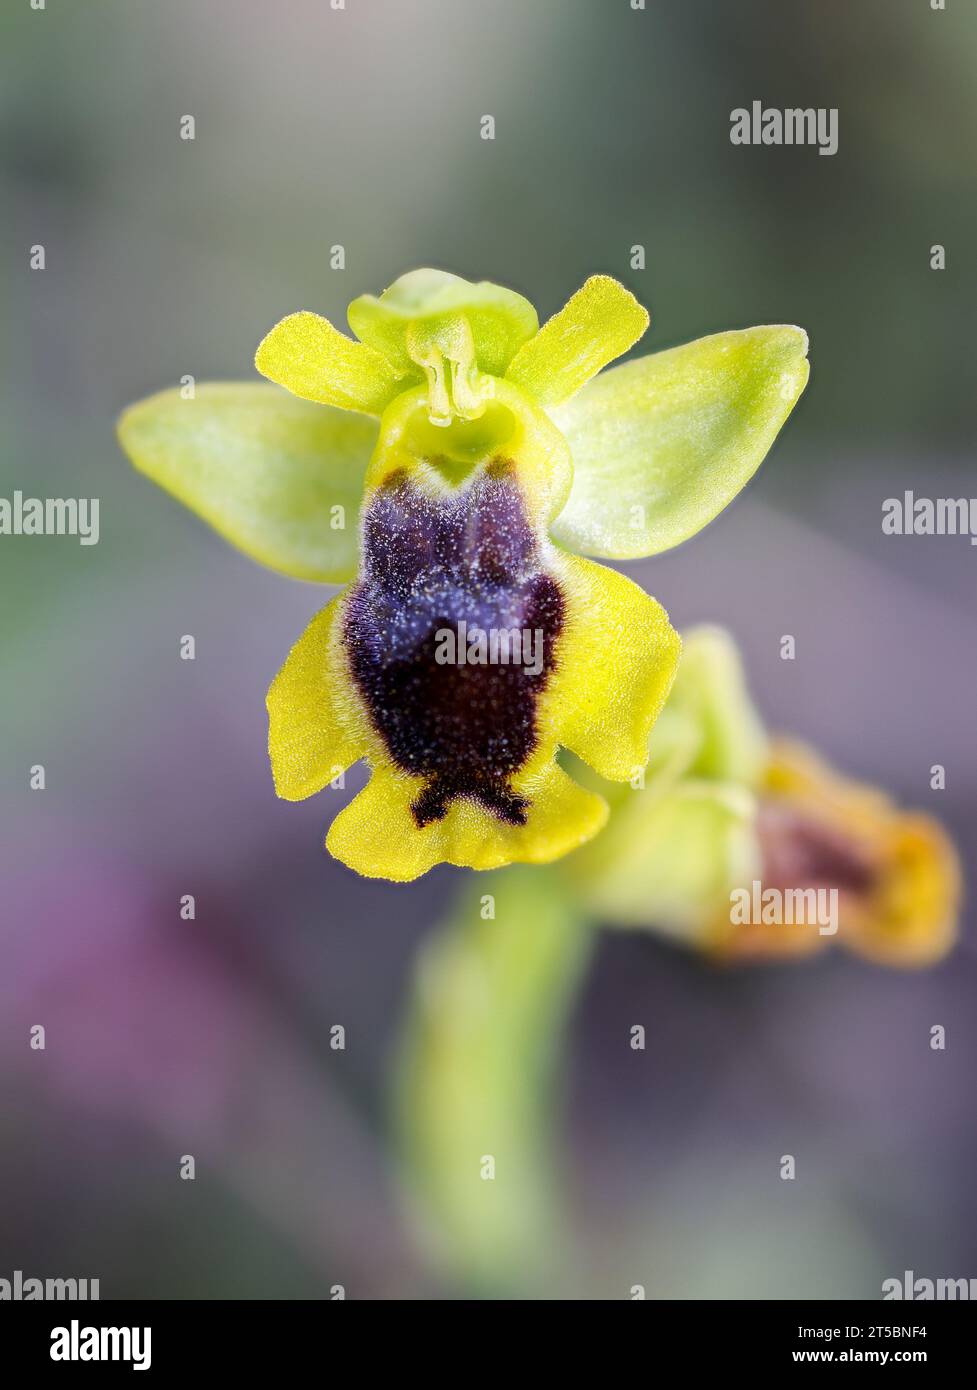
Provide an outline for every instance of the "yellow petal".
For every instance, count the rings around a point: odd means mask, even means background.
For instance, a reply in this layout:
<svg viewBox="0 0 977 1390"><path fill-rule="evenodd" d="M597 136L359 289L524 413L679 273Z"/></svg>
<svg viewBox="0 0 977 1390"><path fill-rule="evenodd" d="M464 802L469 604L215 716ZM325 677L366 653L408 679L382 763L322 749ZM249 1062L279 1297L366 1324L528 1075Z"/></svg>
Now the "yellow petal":
<svg viewBox="0 0 977 1390"><path fill-rule="evenodd" d="M931 964L943 958L955 942L961 895L961 874L955 849L942 827L926 815L896 815L889 823L879 866L877 886L862 910L841 924L842 939L853 952L880 964L912 968Z"/></svg>
<svg viewBox="0 0 977 1390"><path fill-rule="evenodd" d="M650 731L672 687L682 643L661 605L627 577L584 558L561 553L553 567L568 600L566 628L559 638L558 667L541 703L544 717L551 717L560 742L605 778L626 781L648 762Z"/></svg>
<svg viewBox="0 0 977 1390"><path fill-rule="evenodd" d="M608 363L627 351L645 333L649 320L648 313L626 288L609 276L600 275L590 278L542 328L518 350L508 368L506 378L541 404L551 406L566 400L582 387Z"/></svg>
<svg viewBox="0 0 977 1390"><path fill-rule="evenodd" d="M409 808L424 786L424 779L412 777L386 764L377 767L367 786L333 821L325 845L335 857L365 877L379 877L401 882L411 881L441 862L480 870L497 868L513 862L548 863L584 843L600 830L608 817L604 799L580 788L553 761L512 779L513 788L531 802L526 825L509 826L471 800L454 800L444 818L419 829Z"/></svg>
<svg viewBox="0 0 977 1390"><path fill-rule="evenodd" d="M325 318L306 310L289 316L277 324L262 341L256 353L255 365L262 374L303 399L378 416L398 392L398 376L386 359L371 348L342 334Z"/></svg>
<svg viewBox="0 0 977 1390"><path fill-rule="evenodd" d="M359 706L354 696L340 640L345 596L340 594L315 617L294 646L270 688L266 700L269 717L269 752L277 795L287 800L301 800L319 791L367 752L368 736Z"/></svg>

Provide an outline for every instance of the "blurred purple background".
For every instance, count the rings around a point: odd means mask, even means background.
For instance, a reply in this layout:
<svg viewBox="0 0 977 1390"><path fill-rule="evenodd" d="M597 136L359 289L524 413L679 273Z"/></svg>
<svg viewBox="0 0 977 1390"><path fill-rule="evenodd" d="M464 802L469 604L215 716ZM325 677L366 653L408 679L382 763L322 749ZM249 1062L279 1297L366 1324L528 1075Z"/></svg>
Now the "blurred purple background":
<svg viewBox="0 0 977 1390"><path fill-rule="evenodd" d="M357 880L320 848L326 823L364 777L297 806L275 801L265 751L264 690L324 592L257 569L127 467L111 433L121 407L180 378L248 378L257 340L285 312L311 307L343 323L346 301L421 263L512 284L548 315L594 270L620 276L653 311L645 351L752 322L797 321L811 332L812 384L757 479L718 522L676 553L627 568L684 626L704 619L728 624L743 646L755 695L770 723L815 743L840 766L945 819L970 870L977 847L975 568L966 537L884 537L880 504L906 487L933 498L973 492L973 268L964 266L977 229L973 10L932 11L915 0L686 0L633 12L626 1L349 2L344 12L310 0L49 4L43 13L8 6L0 23L0 194L5 211L1 493L101 497L101 543L86 549L70 538L0 538L4 662L0 975L0 1272L101 1277L103 1297L329 1297L425 1297L451 1291L423 1263L403 1218L386 1111L390 1059L417 949L464 876L443 868L408 888ZM806 965L715 971L652 936L605 934L571 1029L563 1157L573 1183L567 1233L579 1256L538 1292L616 1298L642 1282L651 1296L876 1298L887 1275L975 1276L977 962L969 903L960 948L926 974L889 973L836 954ZM732 148L729 111L751 102L839 107L840 152ZM634 1022L648 1028L645 1053L620 1045ZM780 1154L797 1155L797 1182L779 1181ZM29 272L27 247L44 243L48 269ZM929 270L931 243L948 246L948 270ZM929 767L947 765L947 790L930 792ZM478 139L481 114L496 115L495 144ZM196 1182L179 1181L180 1155L196 1155ZM779 660L781 634L796 636L797 661ZM193 144L177 137L184 112L198 120ZM196 661L179 660L181 634L196 636ZM332 244L346 246L346 271L328 269ZM47 789L28 790L33 763L45 764ZM629 269L632 244L646 245L647 270ZM946 1052L928 1048L935 1023L947 1028ZM180 921L180 897L196 896L196 920ZM29 1049L29 1028L46 1027L46 1050ZM329 1048L333 1024L346 1027L346 1051Z"/></svg>

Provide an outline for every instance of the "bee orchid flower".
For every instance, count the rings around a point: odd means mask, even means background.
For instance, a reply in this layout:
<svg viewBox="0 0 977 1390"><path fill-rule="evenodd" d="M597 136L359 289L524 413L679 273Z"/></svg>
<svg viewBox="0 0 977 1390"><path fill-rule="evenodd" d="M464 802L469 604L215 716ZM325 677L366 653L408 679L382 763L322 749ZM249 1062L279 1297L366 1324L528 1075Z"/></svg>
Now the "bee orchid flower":
<svg viewBox="0 0 977 1390"><path fill-rule="evenodd" d="M686 633L682 666L658 726L648 772L618 794L608 830L564 863L578 901L598 919L621 926L654 928L723 962L808 956L835 942L877 964L915 969L939 961L949 952L957 936L961 894L960 862L950 836L932 816L899 808L882 790L842 776L809 747L795 739L768 736L752 703L735 643L722 628L702 627ZM827 924L806 909L834 894L838 919ZM789 921L765 910L788 900L805 907Z"/></svg>
<svg viewBox="0 0 977 1390"><path fill-rule="evenodd" d="M432 270L405 274L379 297L363 295L348 307L353 339L313 312L294 313L274 327L257 349L256 366L274 385L223 383L161 393L128 409L119 422L119 440L135 466L261 563L295 578L345 585L301 635L268 692L270 758L277 794L290 801L312 796L364 758L373 772L367 785L334 819L325 844L335 856L363 875L407 882L441 862L480 869L557 859L596 835L608 816L607 799L571 778L556 760L562 747L609 781L624 781L647 756L649 734L675 676L681 644L662 606L629 579L587 557L626 559L656 554L694 535L725 506L756 470L807 382L806 335L787 325L723 333L602 372L643 335L649 316L628 291L608 276L594 276L541 328L531 303L512 290Z"/></svg>

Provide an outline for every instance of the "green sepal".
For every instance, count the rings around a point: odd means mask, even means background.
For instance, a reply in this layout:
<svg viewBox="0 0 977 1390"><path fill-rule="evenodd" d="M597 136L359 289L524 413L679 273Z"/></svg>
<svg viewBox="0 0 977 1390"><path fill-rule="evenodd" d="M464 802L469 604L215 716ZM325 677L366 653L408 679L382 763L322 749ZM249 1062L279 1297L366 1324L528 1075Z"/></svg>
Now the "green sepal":
<svg viewBox="0 0 977 1390"><path fill-rule="evenodd" d="M128 407L117 424L119 442L134 466L211 525L225 539L258 562L293 578L335 583L352 578L357 568L358 518L364 475L378 432L377 423L362 416L303 401L274 386L255 383L199 383L190 399L179 388L162 392Z"/></svg>
<svg viewBox="0 0 977 1390"><path fill-rule="evenodd" d="M807 336L800 328L780 325L720 333L686 345L632 361L602 373L570 401L549 411L569 443L574 463L574 485L566 507L553 525L554 536L568 548L593 556L621 559L644 558L683 543L713 519L749 481L772 445L808 381Z"/></svg>

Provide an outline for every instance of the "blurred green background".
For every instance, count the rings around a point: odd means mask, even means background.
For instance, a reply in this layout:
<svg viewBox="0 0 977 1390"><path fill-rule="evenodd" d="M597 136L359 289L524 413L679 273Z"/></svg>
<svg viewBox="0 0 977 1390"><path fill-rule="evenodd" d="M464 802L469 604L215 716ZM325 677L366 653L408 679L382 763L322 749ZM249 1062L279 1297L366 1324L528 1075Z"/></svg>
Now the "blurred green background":
<svg viewBox="0 0 977 1390"><path fill-rule="evenodd" d="M256 342L285 313L308 307L343 324L346 302L424 263L514 286L548 316L593 271L619 276L652 311L644 352L753 322L799 322L811 335L812 383L761 473L728 513L676 554L628 567L682 625L723 621L742 643L759 703L772 723L815 741L839 764L944 817L971 863L976 837L974 551L963 537L883 537L880 504L892 494L969 495L973 487L977 8L954 0L940 13L921 0L651 0L642 12L625 0L348 0L342 11L321 0L49 0L43 12L8 0L0 19L0 204L3 208L0 493L101 498L101 541L0 537L3 656L0 1271L101 1277L103 1296L264 1297L427 1297L471 1292L428 1260L428 1237L406 1213L387 1113L392 1057L417 952L466 877L443 868L407 889L357 880L320 849L325 824L364 776L299 806L275 802L265 755L264 689L324 592L258 570L128 468L112 437L120 408L181 378L250 378ZM512 1269L511 1291L537 1296L622 1297L638 1282L654 1297L878 1297L882 1279L908 1267L933 1276L974 1275L976 966L969 913L962 945L943 968L901 977L834 956L808 966L717 972L652 936L602 934L560 1057L566 1103L556 1155L569 1187L558 1240L532 1273ZM732 147L728 113L751 103L839 108L840 151ZM798 1155L798 1181L779 1181L779 1156ZM928 1050L931 1024L947 1026L947 1053ZM929 792L933 762L948 766L947 791ZM197 1157L196 1182L178 1180L180 1155ZM632 1023L648 1028L646 1052L627 1047ZM196 662L178 660L181 634L196 636ZM44 1053L27 1047L32 1023L48 1028ZM28 790L28 767L46 767L45 792ZM797 636L797 662L778 659L786 632ZM29 247L45 245L46 270L29 270ZM946 245L947 270L930 270L932 244ZM196 921L178 918L184 893L196 895ZM478 137L483 114L496 117L495 142ZM196 117L195 141L178 138L183 114ZM330 1047L332 1025L346 1027L345 1051Z"/></svg>

